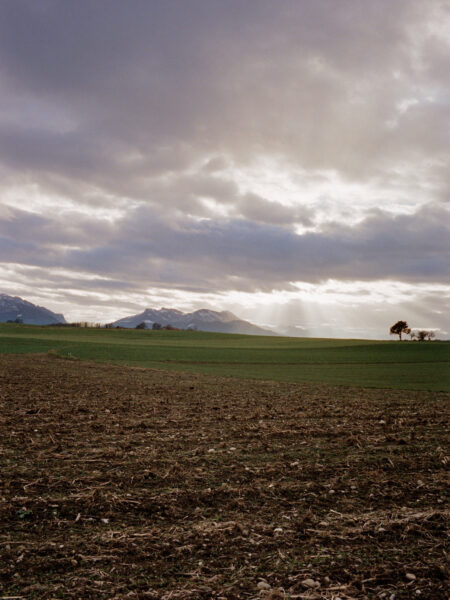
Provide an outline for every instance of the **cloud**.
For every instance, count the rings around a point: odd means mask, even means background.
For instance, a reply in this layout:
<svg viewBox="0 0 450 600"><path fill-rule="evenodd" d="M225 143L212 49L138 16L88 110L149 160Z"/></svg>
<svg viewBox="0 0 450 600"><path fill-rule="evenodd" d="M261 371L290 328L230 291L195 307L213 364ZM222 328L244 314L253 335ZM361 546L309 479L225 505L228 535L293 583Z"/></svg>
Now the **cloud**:
<svg viewBox="0 0 450 600"><path fill-rule="evenodd" d="M68 171L89 159L93 180L104 168L105 148L109 148L110 171L127 162L129 154L140 154L147 168L154 161L160 166L165 147L169 152L163 161L166 168L177 168L180 155L187 147L190 161L219 152L244 162L256 154L277 154L309 168L335 168L347 174L368 177L375 171L423 155L423 151L444 152L438 125L449 109L440 101L445 51L449 49L445 37L432 31L436 22L446 16L439 2L431 0L425 10L418 1L361 3L345 0L338 11L332 1L278 2L276 9L267 0L250 5L239 2L180 2L162 3L134 1L131 7L118 1L109 2L107 11L102 3L69 6L56 2L4 2L1 7L0 44L3 86L7 91L37 99L41 108L35 116L45 146L62 147L61 163L65 163ZM59 136L52 125L52 113L66 115L67 127ZM399 118L398 105L412 97L418 102ZM30 139L28 161L38 169L35 147ZM63 150L71 139L70 149Z"/></svg>
<svg viewBox="0 0 450 600"><path fill-rule="evenodd" d="M448 210L430 205L413 215L393 216L380 211L353 227L337 223L329 224L322 230L298 234L282 226L241 219L216 220L206 219L160 217L149 207L140 207L127 213L113 224L79 215L45 218L22 211L15 211L12 218L0 220L2 250L9 262L23 262L33 265L65 268L103 274L118 281L139 282L140 286L165 287L169 285L215 291L224 291L228 289L259 290L282 289L297 281L319 282L332 278L351 280L396 279L409 282L448 282L450 239ZM15 242L18 238L27 240L26 244Z"/></svg>
<svg viewBox="0 0 450 600"><path fill-rule="evenodd" d="M447 282L449 173L448 32L450 13L441 0L411 0L366 2L323 0L273 1L205 0L163 2L148 0L64 3L56 0L4 0L0 5L0 245L3 263L90 273L101 291L106 277L113 287L142 291L147 287L218 292L290 289L294 281L318 283L327 279L372 281L389 278L406 282ZM89 284L76 275L80 289Z"/></svg>
<svg viewBox="0 0 450 600"><path fill-rule="evenodd" d="M312 219L312 211L306 207L288 206L284 206L266 199L258 195L249 193L242 197L238 204L238 210L243 217L253 222L266 223L277 225L284 225L301 224L305 226L311 226L313 222Z"/></svg>

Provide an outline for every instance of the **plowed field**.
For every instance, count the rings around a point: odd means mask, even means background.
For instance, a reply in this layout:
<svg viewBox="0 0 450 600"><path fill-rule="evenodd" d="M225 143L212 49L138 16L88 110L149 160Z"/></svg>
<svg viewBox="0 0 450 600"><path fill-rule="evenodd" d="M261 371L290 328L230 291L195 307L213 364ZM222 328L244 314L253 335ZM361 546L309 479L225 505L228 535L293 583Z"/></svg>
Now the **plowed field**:
<svg viewBox="0 0 450 600"><path fill-rule="evenodd" d="M448 599L448 577L446 524L449 516L446 476L449 463L446 434L449 393L376 390L289 383L259 382L87 363L40 355L0 356L0 441L1 445L0 536L0 597L34 599L234 599L241 598L292 599L409 598Z"/></svg>

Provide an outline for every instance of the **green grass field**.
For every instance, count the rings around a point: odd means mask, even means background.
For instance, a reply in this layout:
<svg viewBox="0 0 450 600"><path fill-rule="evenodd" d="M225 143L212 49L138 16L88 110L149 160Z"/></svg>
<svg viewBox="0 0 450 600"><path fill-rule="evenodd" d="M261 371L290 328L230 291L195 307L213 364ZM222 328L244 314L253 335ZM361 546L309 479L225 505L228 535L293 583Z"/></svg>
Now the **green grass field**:
<svg viewBox="0 0 450 600"><path fill-rule="evenodd" d="M228 376L240 378L282 381L302 381L362 387L450 391L450 342L430 343L383 341L248 336L200 332L120 330L44 327L0 323L0 353L49 353L61 357L126 365Z"/></svg>

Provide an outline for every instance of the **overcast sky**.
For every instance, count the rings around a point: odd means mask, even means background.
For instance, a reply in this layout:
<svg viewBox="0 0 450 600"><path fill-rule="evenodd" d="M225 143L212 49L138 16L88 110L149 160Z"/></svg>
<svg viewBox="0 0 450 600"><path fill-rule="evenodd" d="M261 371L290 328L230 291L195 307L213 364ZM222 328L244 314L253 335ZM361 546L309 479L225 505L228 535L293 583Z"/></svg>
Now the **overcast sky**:
<svg viewBox="0 0 450 600"><path fill-rule="evenodd" d="M229 309L252 322L300 335L352 337L386 337L390 324L405 318L412 327L437 329L439 337L450 337L449 306L450 1L435 0L1 0L0 13L0 292L21 296L65 315L68 320L110 321L152 307Z"/></svg>

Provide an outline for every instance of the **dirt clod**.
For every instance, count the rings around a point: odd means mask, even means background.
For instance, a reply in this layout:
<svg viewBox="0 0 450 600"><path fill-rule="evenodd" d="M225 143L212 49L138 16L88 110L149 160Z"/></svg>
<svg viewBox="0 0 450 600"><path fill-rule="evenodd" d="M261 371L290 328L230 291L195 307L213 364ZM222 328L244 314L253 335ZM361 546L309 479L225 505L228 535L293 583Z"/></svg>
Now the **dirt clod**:
<svg viewBox="0 0 450 600"><path fill-rule="evenodd" d="M357 390L353 388L237 380L85 363L38 355L0 356L0 596L74 600L149 600L251 600L255 598L318 599L415 598L447 600L448 456L447 412L450 394L386 390ZM377 426L381 414L387 425Z"/></svg>

